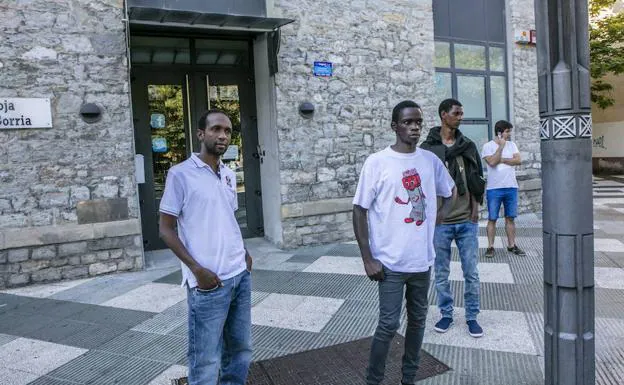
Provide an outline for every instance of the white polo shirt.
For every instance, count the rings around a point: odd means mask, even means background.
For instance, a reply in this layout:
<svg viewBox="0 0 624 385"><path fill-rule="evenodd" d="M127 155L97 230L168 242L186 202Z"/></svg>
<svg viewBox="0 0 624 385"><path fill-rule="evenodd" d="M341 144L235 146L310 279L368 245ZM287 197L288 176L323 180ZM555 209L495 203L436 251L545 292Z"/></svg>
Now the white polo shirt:
<svg viewBox="0 0 624 385"><path fill-rule="evenodd" d="M177 216L178 234L182 242L190 254L199 264L215 273L222 280L232 278L246 269L245 250L241 232L234 213L238 208L235 173L220 161L220 179L211 167L202 161L195 153L190 158L173 167L168 171L164 193L160 205L160 212ZM185 264L181 263L183 276L182 285L186 283L192 288L198 285L196 278Z"/></svg>

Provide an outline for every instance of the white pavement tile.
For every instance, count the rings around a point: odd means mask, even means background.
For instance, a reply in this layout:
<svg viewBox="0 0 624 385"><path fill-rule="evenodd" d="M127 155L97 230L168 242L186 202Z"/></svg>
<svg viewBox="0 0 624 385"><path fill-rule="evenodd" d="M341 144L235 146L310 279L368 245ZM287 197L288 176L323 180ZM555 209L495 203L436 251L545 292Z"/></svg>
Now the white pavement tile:
<svg viewBox="0 0 624 385"><path fill-rule="evenodd" d="M0 362L3 367L10 369L31 373L40 376L44 375L66 363L87 352L87 350L79 348L36 340L24 338L19 338L4 345L0 346ZM2 378L0 376L0 383Z"/></svg>
<svg viewBox="0 0 624 385"><path fill-rule="evenodd" d="M487 236L479 236L478 238L478 242L479 248L486 248L490 245L488 241ZM502 238L500 237L496 237L494 243L494 247L498 249L501 249L505 247L505 245ZM457 248L455 241L453 241L452 246L453 248Z"/></svg>
<svg viewBox="0 0 624 385"><path fill-rule="evenodd" d="M480 282L504 283L511 284L515 283L512 273L508 264L504 263L486 263L480 262L478 265ZM464 281L463 273L460 262L451 261L449 280L460 281Z"/></svg>
<svg viewBox="0 0 624 385"><path fill-rule="evenodd" d="M624 244L620 241L616 239L594 238L594 251L609 252L624 252Z"/></svg>
<svg viewBox="0 0 624 385"><path fill-rule="evenodd" d="M13 385L25 385L33 381L39 377L38 375L30 373L12 369L0 366L0 384Z"/></svg>
<svg viewBox="0 0 624 385"><path fill-rule="evenodd" d="M4 290L0 291L0 293L4 293L22 296L40 298L45 298L66 290L70 289L87 282L91 281L93 278L77 280L37 285L20 288Z"/></svg>
<svg viewBox="0 0 624 385"><path fill-rule="evenodd" d="M469 335L465 321L463 308L454 308L454 324L447 333L435 333L434 326L440 317L437 307L431 305L427 319L427 326L424 343L479 349L536 355L537 353L524 313L508 311L482 310L478 317L478 321L484 330L484 335L480 338L474 338Z"/></svg>
<svg viewBox="0 0 624 385"><path fill-rule="evenodd" d="M117 297L111 299L101 304L103 306L107 306L135 310L159 313L181 301L186 298L186 293L184 289L177 285L173 285L161 283L148 283Z"/></svg>
<svg viewBox="0 0 624 385"><path fill-rule="evenodd" d="M303 272L310 273L331 273L338 274L361 275L366 275L361 258L351 258L335 256L322 256L303 270Z"/></svg>
<svg viewBox="0 0 624 385"><path fill-rule="evenodd" d="M173 379L177 379L181 377L185 377L188 375L188 371L187 367L179 365L173 365L167 369L158 376L151 381L148 385L171 385Z"/></svg>
<svg viewBox="0 0 624 385"><path fill-rule="evenodd" d="M337 299L320 297L279 294L271 294L252 309L252 324L259 325L315 332L320 332L345 301L341 299Z"/></svg>
<svg viewBox="0 0 624 385"><path fill-rule="evenodd" d="M597 287L609 289L615 289L624 290L624 269L620 268L595 267L594 272L595 283Z"/></svg>

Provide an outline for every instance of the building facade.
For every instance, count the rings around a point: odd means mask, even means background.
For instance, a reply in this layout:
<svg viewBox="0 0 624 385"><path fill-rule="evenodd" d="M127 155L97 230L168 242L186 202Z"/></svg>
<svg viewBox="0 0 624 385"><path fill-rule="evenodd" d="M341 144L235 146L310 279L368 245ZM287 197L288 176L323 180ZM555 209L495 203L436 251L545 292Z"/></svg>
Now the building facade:
<svg viewBox="0 0 624 385"><path fill-rule="evenodd" d="M442 98L453 96L463 101L466 110L465 133L480 145L491 138L495 120L505 117L515 125L514 139L522 153L523 163L519 171L521 212L540 211L541 189L535 46L517 43L534 27L533 7L519 0L471 0L460 6L449 0L286 1L278 0L220 1L174 0L78 0L26 1L14 0L1 3L0 85L0 115L0 287L89 276L144 267L146 252L165 247L158 238L157 209L168 169L199 148L195 134L200 113L215 106L228 112L236 129L232 146L223 160L236 171L241 210L237 214L245 237L263 237L286 248L352 239L351 204L361 166L368 155L392 143L394 136L390 129L391 108L402 99L413 99L423 106L428 128L437 124L437 107ZM51 122L37 123L49 115Z"/></svg>

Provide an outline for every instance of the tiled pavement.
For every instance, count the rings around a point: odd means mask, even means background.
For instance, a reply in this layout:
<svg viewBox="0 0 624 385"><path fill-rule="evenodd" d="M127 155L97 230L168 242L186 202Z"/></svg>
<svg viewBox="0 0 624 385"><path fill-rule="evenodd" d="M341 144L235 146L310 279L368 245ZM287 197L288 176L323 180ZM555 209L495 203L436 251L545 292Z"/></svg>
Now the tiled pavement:
<svg viewBox="0 0 624 385"><path fill-rule="evenodd" d="M169 385L171 379L185 375L186 323L185 291L179 287L180 275L177 264L167 252L151 254L148 271L10 290L0 294L0 384L70 385L76 384ZM543 384L543 311L541 221L537 215L527 215L518 219L518 245L528 252L525 258L506 253L502 238L498 238L495 257L480 262L482 309L480 319L486 335L474 340L466 332L463 320L463 280L456 252L451 269L451 277L457 308L455 326L443 336L431 330L438 316L435 291L430 292L430 311L424 349L453 369L443 375L425 380L421 384L536 384ZM376 324L377 298L376 287L364 275L355 243L336 244L288 251L279 250L261 240L248 240L248 246L255 257L253 280L253 309L254 359L258 360L340 343L372 335ZM624 372L624 177L607 180L596 178L594 193L595 221L596 333L597 384L619 384ZM487 242L483 226L480 241L482 256ZM499 225L498 236L504 235Z"/></svg>

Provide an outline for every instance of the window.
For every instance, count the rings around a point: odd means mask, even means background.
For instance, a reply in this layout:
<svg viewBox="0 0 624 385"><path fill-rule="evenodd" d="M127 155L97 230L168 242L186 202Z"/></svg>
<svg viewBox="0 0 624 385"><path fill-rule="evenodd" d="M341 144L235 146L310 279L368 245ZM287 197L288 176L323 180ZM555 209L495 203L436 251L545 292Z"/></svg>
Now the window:
<svg viewBox="0 0 624 385"><path fill-rule="evenodd" d="M450 0L437 0L433 2L435 39L435 93L438 103L449 96L458 100L464 105L464 121L461 128L463 133L474 141L480 150L483 144L492 139L494 123L502 119L509 120L508 107L504 13L504 0L463 0L461 6Z"/></svg>

